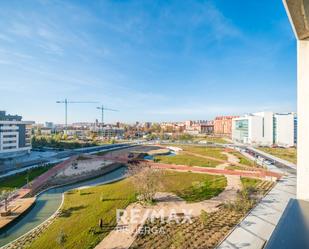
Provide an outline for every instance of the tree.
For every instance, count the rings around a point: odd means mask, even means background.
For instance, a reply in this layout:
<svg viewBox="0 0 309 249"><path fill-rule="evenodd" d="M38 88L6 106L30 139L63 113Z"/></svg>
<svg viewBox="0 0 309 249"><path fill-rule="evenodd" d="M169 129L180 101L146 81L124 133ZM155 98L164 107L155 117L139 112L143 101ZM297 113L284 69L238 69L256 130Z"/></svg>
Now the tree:
<svg viewBox="0 0 309 249"><path fill-rule="evenodd" d="M154 199L155 193L159 191L161 187L160 181L161 175L162 177L162 172L160 169L156 169L152 168L149 164L145 163L141 163L137 164L130 164L128 167L128 176L130 176L141 201L143 201L147 203L152 203Z"/></svg>
<svg viewBox="0 0 309 249"><path fill-rule="evenodd" d="M4 207L6 213L8 210L8 200L12 192L12 191L7 190L3 190L1 194L1 200L4 200Z"/></svg>
<svg viewBox="0 0 309 249"><path fill-rule="evenodd" d="M146 139L149 140L153 140L157 139L157 135L153 134L148 134Z"/></svg>
<svg viewBox="0 0 309 249"><path fill-rule="evenodd" d="M67 134L63 134L62 136L62 140L67 140L68 139L68 135Z"/></svg>
<svg viewBox="0 0 309 249"><path fill-rule="evenodd" d="M150 129L150 131L159 133L161 131L161 127L159 123L156 123L152 124L152 125Z"/></svg>
<svg viewBox="0 0 309 249"><path fill-rule="evenodd" d="M56 142L60 142L62 138L62 134L60 133L58 133L54 135L53 134L52 139Z"/></svg>

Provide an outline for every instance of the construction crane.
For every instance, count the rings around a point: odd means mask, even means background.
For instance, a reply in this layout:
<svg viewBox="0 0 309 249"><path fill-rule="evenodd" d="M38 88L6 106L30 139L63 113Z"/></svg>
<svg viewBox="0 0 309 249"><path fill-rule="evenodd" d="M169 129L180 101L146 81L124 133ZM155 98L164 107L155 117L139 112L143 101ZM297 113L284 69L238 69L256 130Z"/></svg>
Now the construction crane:
<svg viewBox="0 0 309 249"><path fill-rule="evenodd" d="M86 103L98 103L100 102L86 101L69 101L66 99L65 99L61 101L56 101L56 103L60 104L64 104L65 108L65 134L67 134L67 126L68 114L67 110L68 106L68 104L83 103L81 104Z"/></svg>
<svg viewBox="0 0 309 249"><path fill-rule="evenodd" d="M107 108L102 105L102 106L96 108L100 110L101 110L101 133L103 132L104 122L104 111L118 111L118 110Z"/></svg>

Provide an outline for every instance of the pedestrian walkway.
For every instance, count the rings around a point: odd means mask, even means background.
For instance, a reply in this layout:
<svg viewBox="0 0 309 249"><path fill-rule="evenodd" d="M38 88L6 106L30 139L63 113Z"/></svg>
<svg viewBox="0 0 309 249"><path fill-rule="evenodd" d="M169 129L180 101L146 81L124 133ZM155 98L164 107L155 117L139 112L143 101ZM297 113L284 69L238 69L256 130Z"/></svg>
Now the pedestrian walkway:
<svg viewBox="0 0 309 249"><path fill-rule="evenodd" d="M10 213L8 215L4 216L1 215L0 220L0 231L5 228L11 223L13 222L31 207L35 202L36 198L34 197L30 198L19 198L15 199L8 203L7 210L10 210ZM1 214L6 212L4 207L3 205L0 209L0 212Z"/></svg>

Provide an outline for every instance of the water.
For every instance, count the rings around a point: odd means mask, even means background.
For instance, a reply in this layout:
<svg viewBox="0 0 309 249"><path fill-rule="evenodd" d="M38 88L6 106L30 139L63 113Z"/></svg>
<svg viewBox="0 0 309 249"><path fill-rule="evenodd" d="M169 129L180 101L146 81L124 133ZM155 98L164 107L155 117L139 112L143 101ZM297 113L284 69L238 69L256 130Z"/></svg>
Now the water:
<svg viewBox="0 0 309 249"><path fill-rule="evenodd" d="M52 189L46 191L39 195L33 208L23 217L15 224L4 232L0 233L0 247L16 239L29 231L35 227L43 222L55 213L59 207L62 201L62 194L68 190L80 187L93 186L103 184L110 181L116 180L125 176L125 168L123 167L100 177L90 180L66 186Z"/></svg>

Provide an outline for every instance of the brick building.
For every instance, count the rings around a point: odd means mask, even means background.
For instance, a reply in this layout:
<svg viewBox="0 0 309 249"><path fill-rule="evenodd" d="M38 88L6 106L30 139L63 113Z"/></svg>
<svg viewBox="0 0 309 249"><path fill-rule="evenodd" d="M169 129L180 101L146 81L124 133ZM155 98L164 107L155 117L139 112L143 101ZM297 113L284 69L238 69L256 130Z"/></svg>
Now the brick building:
<svg viewBox="0 0 309 249"><path fill-rule="evenodd" d="M217 135L227 136L231 137L232 131L232 120L233 118L237 118L240 116L218 116L220 117L216 117L214 121L214 134Z"/></svg>

